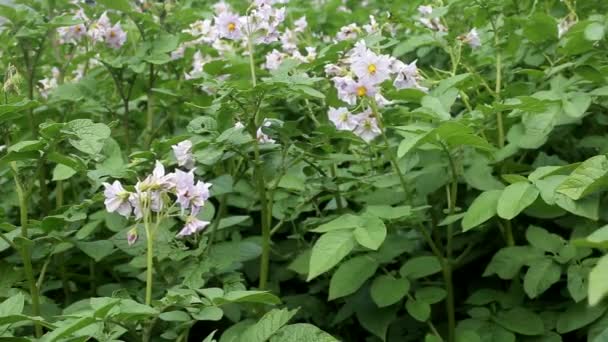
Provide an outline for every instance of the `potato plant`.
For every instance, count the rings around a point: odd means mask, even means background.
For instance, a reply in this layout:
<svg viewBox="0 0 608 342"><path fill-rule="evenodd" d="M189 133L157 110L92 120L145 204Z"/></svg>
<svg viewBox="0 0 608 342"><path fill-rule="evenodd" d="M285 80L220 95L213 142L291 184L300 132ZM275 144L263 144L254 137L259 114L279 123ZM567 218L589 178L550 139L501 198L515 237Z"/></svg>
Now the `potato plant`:
<svg viewBox="0 0 608 342"><path fill-rule="evenodd" d="M0 341L84 341L325 342L340 341L511 342L608 341L608 216L603 209L608 205L608 2L573 0L251 0L0 0L0 228Z"/></svg>

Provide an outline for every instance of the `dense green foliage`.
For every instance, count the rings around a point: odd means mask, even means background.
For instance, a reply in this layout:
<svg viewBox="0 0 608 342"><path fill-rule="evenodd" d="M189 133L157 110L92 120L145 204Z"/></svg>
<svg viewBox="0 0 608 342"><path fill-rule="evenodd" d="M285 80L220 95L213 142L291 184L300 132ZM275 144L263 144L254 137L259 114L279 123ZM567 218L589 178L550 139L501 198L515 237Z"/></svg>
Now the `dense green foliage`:
<svg viewBox="0 0 608 342"><path fill-rule="evenodd" d="M0 1L0 131L3 138L0 167L0 341L213 341L226 342L437 341L456 342L497 341L608 341L608 259L608 215L604 213L608 198L608 1L513 0L345 1L338 0L230 1L230 5L208 1L52 0Z"/></svg>

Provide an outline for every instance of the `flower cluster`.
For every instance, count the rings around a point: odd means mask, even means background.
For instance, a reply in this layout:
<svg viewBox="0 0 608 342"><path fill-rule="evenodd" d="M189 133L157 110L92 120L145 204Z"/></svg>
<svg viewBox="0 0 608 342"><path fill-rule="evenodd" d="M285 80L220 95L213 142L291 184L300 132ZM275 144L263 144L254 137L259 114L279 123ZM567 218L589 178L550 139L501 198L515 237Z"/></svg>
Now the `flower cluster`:
<svg viewBox="0 0 608 342"><path fill-rule="evenodd" d="M81 41L83 37L87 36L94 42L104 42L110 47L114 49L118 49L127 41L127 34L122 28L120 22L116 22L113 26L106 12L105 12L95 21L91 23L89 19L84 13L82 9L79 9L74 16L75 19L82 21L89 25L88 30L84 23L70 26L60 27L57 30L59 37L59 42L62 44L70 43L75 44Z"/></svg>
<svg viewBox="0 0 608 342"><path fill-rule="evenodd" d="M418 7L418 11L420 16L418 19L419 22L426 27L432 30L442 32L446 32L447 28L442 24L439 18L433 15L433 10L432 6L428 5L423 5Z"/></svg>
<svg viewBox="0 0 608 342"><path fill-rule="evenodd" d="M329 64L325 66L325 73L331 78L337 91L338 98L350 106L354 106L361 100L371 101L381 107L391 103L380 92L382 83L391 80L393 85L396 89L404 89L411 88L428 91L426 87L419 84L421 78L415 61L409 64L404 63L391 56L378 54L369 49L363 41L359 41L347 54L346 58L338 64ZM331 108L328 114L330 119L339 130L351 130L368 143L381 133L377 122L369 108L361 113L353 115L344 106L336 109Z"/></svg>
<svg viewBox="0 0 608 342"><path fill-rule="evenodd" d="M196 217L210 196L209 189L212 185L199 180L195 182L193 169L187 172L177 169L172 173L166 173L164 166L157 160L153 172L144 179L136 183L132 192L126 190L118 180L111 183L103 183L105 199L104 203L108 212L115 212L127 218L134 214L135 220L146 219L153 211L161 217L169 211L176 203L181 209L180 214L185 217L185 225L176 236L181 237L191 235L205 228L210 222L200 220ZM136 239L136 232L132 231L128 235L128 241L132 244Z"/></svg>

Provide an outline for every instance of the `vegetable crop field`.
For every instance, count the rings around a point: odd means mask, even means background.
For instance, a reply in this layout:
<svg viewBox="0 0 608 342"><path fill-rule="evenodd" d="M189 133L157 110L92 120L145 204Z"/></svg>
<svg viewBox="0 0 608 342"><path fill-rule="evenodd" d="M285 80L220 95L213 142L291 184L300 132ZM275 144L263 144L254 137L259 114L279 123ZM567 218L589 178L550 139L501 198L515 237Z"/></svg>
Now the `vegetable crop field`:
<svg viewBox="0 0 608 342"><path fill-rule="evenodd" d="M0 0L0 342L163 342L562 342L608 342L608 0Z"/></svg>

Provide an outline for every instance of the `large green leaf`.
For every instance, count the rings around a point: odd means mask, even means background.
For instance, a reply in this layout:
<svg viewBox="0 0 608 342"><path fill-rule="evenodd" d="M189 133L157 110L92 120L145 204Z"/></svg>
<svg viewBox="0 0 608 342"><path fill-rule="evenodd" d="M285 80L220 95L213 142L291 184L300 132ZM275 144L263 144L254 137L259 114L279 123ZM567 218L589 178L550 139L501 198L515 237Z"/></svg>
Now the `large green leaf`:
<svg viewBox="0 0 608 342"><path fill-rule="evenodd" d="M559 281L561 274L561 268L551 258L546 258L542 259L533 260L524 278L524 289L527 295L531 298L535 298L547 290L552 285Z"/></svg>
<svg viewBox="0 0 608 342"><path fill-rule="evenodd" d="M338 342L338 340L332 336L311 324L301 323L293 324L287 325L282 328L271 337L270 342Z"/></svg>
<svg viewBox="0 0 608 342"><path fill-rule="evenodd" d="M308 281L329 270L342 260L356 245L354 236L352 231L344 230L339 230L337 231L331 231L324 234L318 239L313 247L309 263L309 270L307 280Z"/></svg>
<svg viewBox="0 0 608 342"><path fill-rule="evenodd" d="M597 263L589 273L589 285L588 300L590 305L597 305L608 293L608 255L604 255L603 257L599 259Z"/></svg>
<svg viewBox="0 0 608 342"><path fill-rule="evenodd" d="M372 283L370 290L373 301L380 307L388 306L396 303L406 296L410 287L410 283L407 278L397 278L387 275L381 275L376 277Z"/></svg>
<svg viewBox="0 0 608 342"><path fill-rule="evenodd" d="M368 279L374 275L379 265L376 260L366 255L360 255L352 258L342 263L334 273L331 279L329 289L329 300L331 300L349 295L358 290Z"/></svg>
<svg viewBox="0 0 608 342"><path fill-rule="evenodd" d="M544 331L544 323L540 316L529 310L521 307L517 307L510 310L499 312L496 317L495 322L509 330L524 335L541 335Z"/></svg>
<svg viewBox="0 0 608 342"><path fill-rule="evenodd" d="M556 191L567 196L573 200L577 200L594 192L602 189L608 186L608 158L603 155L595 156L585 161L579 166L558 186Z"/></svg>
<svg viewBox="0 0 608 342"><path fill-rule="evenodd" d="M532 184L525 182L520 182L509 185L505 188L498 200L497 213L500 217L508 220L512 219L533 203L539 195L539 190Z"/></svg>
<svg viewBox="0 0 608 342"><path fill-rule="evenodd" d="M273 309L260 318L260 320L246 329L241 335L238 341L245 342L265 342L281 328L296 314L297 310L279 309Z"/></svg>
<svg viewBox="0 0 608 342"><path fill-rule="evenodd" d="M503 190L492 190L483 192L473 201L463 217L462 224L463 231L467 231L478 226L496 215L498 202L502 194Z"/></svg>

